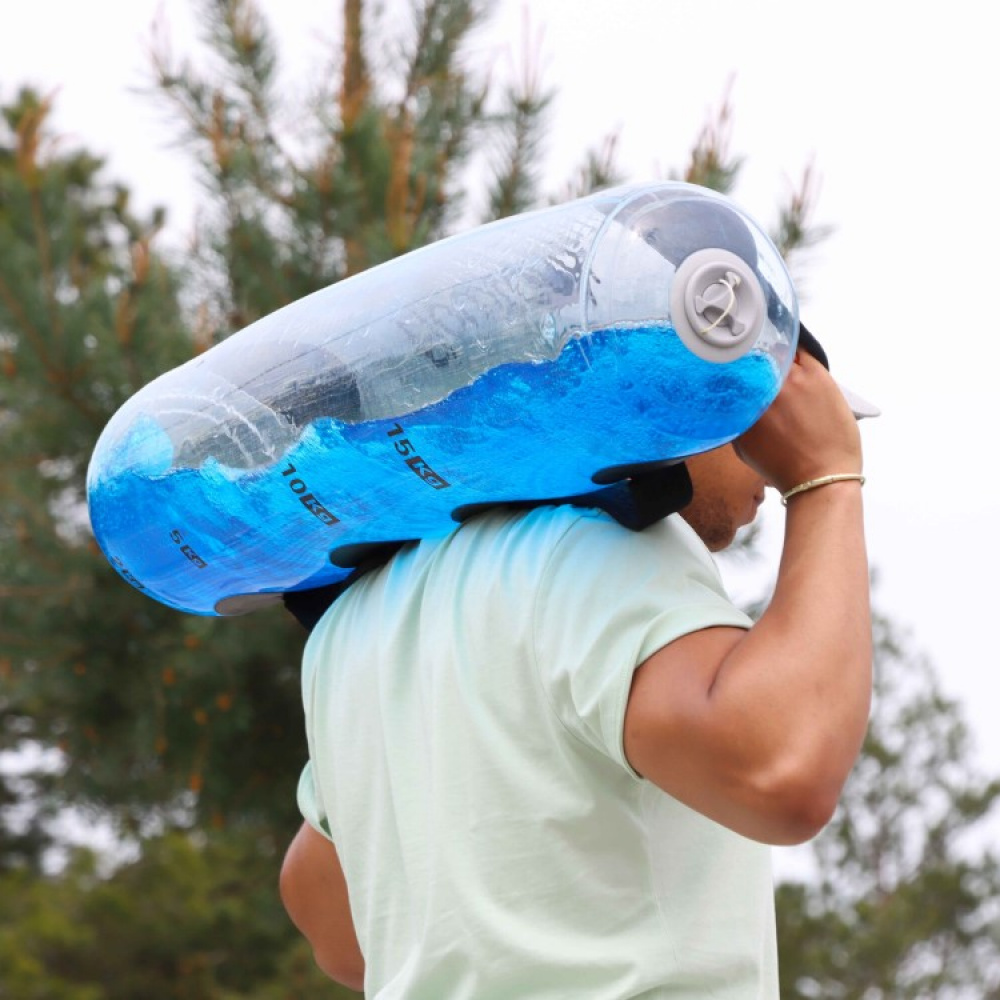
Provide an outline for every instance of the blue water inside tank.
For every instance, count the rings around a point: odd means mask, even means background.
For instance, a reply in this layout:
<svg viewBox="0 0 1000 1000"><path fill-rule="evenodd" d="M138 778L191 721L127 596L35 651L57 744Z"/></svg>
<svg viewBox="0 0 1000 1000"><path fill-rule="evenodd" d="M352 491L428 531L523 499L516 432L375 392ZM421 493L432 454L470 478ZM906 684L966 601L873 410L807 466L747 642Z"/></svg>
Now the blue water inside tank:
<svg viewBox="0 0 1000 1000"><path fill-rule="evenodd" d="M90 500L94 533L124 577L170 606L210 615L220 599L241 594L280 592L340 581L350 570L331 561L344 546L442 535L456 527L451 512L466 505L574 495L594 490L593 474L607 467L686 457L729 441L752 424L776 395L782 377L769 355L757 351L724 365L694 357L668 327L604 329L569 342L555 361L502 364L442 399L396 419L347 424L329 417L316 420L274 465L250 470L227 468L210 456L199 468L173 468L168 436L150 418L138 418L92 473Z"/></svg>

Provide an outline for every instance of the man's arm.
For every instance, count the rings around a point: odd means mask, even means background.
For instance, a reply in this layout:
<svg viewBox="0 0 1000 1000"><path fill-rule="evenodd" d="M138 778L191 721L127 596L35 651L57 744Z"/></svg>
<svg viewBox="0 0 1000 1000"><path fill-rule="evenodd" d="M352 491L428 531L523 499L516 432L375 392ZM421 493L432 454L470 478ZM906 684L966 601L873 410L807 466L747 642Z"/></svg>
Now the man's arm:
<svg viewBox="0 0 1000 1000"><path fill-rule="evenodd" d="M859 482L842 482L797 495L789 502L782 558L773 599L758 623L749 631L727 628L706 629L672 642L641 664L635 674L625 721L625 751L632 766L652 782L698 811L750 838L777 844L797 843L814 836L829 819L864 738L871 696L871 632L868 573ZM824 474L861 471L860 443L854 421L826 372L810 359L798 359L773 409L739 442L741 457L782 491Z"/></svg>
<svg viewBox="0 0 1000 1000"><path fill-rule="evenodd" d="M309 825L303 824L286 853L280 876L281 898L292 921L309 942L318 965L332 979L354 990L362 991L364 982L365 964L358 942L350 911L346 882L334 845Z"/></svg>

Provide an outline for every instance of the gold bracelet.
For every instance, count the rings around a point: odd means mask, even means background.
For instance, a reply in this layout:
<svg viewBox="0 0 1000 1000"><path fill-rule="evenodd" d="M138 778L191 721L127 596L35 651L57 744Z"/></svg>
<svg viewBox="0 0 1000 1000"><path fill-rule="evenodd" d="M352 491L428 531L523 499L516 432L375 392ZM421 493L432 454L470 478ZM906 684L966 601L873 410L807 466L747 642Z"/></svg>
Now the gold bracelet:
<svg viewBox="0 0 1000 1000"><path fill-rule="evenodd" d="M781 497L782 506L786 506L789 499L797 494L815 489L830 484L843 481L858 481L862 487L865 482L865 476L861 474L848 473L830 475L807 481L785 492Z"/></svg>

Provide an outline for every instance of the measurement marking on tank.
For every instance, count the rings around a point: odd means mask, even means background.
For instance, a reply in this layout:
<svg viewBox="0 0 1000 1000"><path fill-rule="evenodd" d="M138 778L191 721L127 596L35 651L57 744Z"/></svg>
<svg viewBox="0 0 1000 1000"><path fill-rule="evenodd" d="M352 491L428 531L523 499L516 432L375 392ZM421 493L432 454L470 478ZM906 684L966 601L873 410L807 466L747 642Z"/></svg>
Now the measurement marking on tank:
<svg viewBox="0 0 1000 1000"><path fill-rule="evenodd" d="M179 546L180 550L193 565L200 569L206 568L208 563L188 544L184 542L183 534L179 530L175 529L170 532L170 537L173 542Z"/></svg>
<svg viewBox="0 0 1000 1000"><path fill-rule="evenodd" d="M396 452L405 459L405 464L424 482L435 490L449 488L450 483L432 469L425 460L415 453L415 448L409 440L401 435L405 434L405 429L397 422L387 433L388 438L396 438L394 445Z"/></svg>
<svg viewBox="0 0 1000 1000"><path fill-rule="evenodd" d="M143 591L147 589L145 585L128 569L120 557L115 557L111 560L124 579L138 590Z"/></svg>
<svg viewBox="0 0 1000 1000"><path fill-rule="evenodd" d="M296 477L288 479L288 486L307 510L325 524L333 526L341 520L336 516L311 492L302 478L295 476L297 470L290 462L288 467L281 472L284 477Z"/></svg>

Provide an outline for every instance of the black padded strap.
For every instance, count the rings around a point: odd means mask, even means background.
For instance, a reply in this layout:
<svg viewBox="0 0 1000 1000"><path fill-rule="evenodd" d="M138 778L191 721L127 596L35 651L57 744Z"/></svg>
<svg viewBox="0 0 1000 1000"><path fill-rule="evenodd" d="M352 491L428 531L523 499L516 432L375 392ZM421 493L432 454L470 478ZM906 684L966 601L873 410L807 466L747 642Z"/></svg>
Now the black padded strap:
<svg viewBox="0 0 1000 1000"><path fill-rule="evenodd" d="M350 586L364 574L384 564L406 543L402 541L372 546L370 554L352 570L349 576L339 582L307 590L286 592L281 596L285 607L307 631L311 631L328 608Z"/></svg>
<svg viewBox="0 0 1000 1000"><path fill-rule="evenodd" d="M684 508L692 500L693 488L688 471L683 462L636 473L627 479L589 493L560 500L537 502L533 506L563 503L579 507L594 507L604 511L629 530L642 531L663 518Z"/></svg>
<svg viewBox="0 0 1000 1000"><path fill-rule="evenodd" d="M466 509L461 520L488 509L507 509L528 510L544 506L569 505L603 510L629 531L641 531L667 516L680 510L690 502L693 494L692 484L686 466L682 463L638 470L629 478L587 493L568 497L508 502ZM318 588L283 594L283 601L286 608L307 630L311 630L334 601L362 575L388 561L405 542L398 542L375 547L347 578L337 583Z"/></svg>
<svg viewBox="0 0 1000 1000"><path fill-rule="evenodd" d="M339 583L302 591L286 592L281 596L285 607L307 631L311 632L322 616L329 607L357 577L353 574L345 580Z"/></svg>

